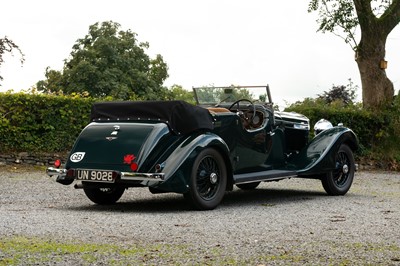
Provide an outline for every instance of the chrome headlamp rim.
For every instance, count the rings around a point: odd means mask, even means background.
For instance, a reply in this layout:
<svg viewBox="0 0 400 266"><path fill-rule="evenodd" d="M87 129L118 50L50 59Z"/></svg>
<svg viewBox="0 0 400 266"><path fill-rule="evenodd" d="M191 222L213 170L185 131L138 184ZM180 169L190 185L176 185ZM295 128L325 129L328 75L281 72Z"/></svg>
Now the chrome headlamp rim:
<svg viewBox="0 0 400 266"><path fill-rule="evenodd" d="M316 135L320 133L325 130L332 128L333 128L333 126L331 122L325 119L320 119L314 126L314 131Z"/></svg>

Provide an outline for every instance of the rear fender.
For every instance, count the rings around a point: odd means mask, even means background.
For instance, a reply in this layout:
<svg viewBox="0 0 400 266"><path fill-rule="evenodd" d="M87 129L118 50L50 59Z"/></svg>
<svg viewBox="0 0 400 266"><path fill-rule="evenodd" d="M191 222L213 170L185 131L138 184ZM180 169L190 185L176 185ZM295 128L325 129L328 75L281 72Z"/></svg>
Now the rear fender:
<svg viewBox="0 0 400 266"><path fill-rule="evenodd" d="M111 169L122 172L131 170L130 165L124 159L126 155L132 155L134 161L138 166L139 171L147 171L147 161L151 152L156 149L157 144L159 146L167 141L167 145L174 141L169 129L165 123L144 123L122 122L92 122L82 130L74 145L66 165L66 169L72 168L76 169L80 168L85 169Z"/></svg>
<svg viewBox="0 0 400 266"><path fill-rule="evenodd" d="M358 149L358 141L356 136L353 131L348 128L340 126L325 130L319 134L296 156L293 159L290 163L294 164L297 169L298 175L312 175L325 173L335 169L335 156L341 145L344 144L348 145L354 152Z"/></svg>
<svg viewBox="0 0 400 266"><path fill-rule="evenodd" d="M187 192L189 188L189 181L193 163L200 151L208 147L213 147L220 151L227 165L228 173L231 168L229 159L229 148L222 138L212 133L206 133L195 136L190 136L181 143L161 165L163 165L162 171L165 175L165 179L166 181L156 186L159 189L181 193Z"/></svg>

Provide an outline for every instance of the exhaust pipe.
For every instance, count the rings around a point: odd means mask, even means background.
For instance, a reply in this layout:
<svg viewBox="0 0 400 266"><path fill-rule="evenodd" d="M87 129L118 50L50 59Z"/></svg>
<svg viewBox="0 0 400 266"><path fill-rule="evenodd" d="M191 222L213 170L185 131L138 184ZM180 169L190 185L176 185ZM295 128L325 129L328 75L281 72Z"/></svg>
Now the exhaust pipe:
<svg viewBox="0 0 400 266"><path fill-rule="evenodd" d="M79 183L80 184L76 183L74 186L75 189L83 189L83 184Z"/></svg>

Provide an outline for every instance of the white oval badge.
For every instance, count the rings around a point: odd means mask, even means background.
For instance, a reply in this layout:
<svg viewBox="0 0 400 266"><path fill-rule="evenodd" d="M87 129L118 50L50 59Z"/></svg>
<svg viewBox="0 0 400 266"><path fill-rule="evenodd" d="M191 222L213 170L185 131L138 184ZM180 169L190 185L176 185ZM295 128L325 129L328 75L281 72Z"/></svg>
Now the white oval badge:
<svg viewBox="0 0 400 266"><path fill-rule="evenodd" d="M70 160L73 162L79 162L84 158L85 154L85 152L77 152L73 153L70 157Z"/></svg>

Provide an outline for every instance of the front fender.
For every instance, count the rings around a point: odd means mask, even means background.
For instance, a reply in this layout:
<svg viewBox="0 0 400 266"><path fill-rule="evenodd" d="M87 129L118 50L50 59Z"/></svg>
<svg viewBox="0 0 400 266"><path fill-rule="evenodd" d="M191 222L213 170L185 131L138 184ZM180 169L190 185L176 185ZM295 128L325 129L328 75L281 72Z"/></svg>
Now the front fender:
<svg viewBox="0 0 400 266"><path fill-rule="evenodd" d="M339 126L325 130L316 136L294 159L292 163L296 166L298 175L312 175L325 173L335 169L335 155L342 144L346 144L354 151L358 149L358 140L354 132L348 128Z"/></svg>
<svg viewBox="0 0 400 266"><path fill-rule="evenodd" d="M192 168L193 162L200 151L207 147L215 147L223 153L223 157L227 157L229 154L229 148L222 138L212 133L207 132L196 136L190 136L181 143L170 155L163 164L164 167L162 171L165 175L165 182L157 185L156 187L162 190L183 193L187 192L189 187L189 180Z"/></svg>

